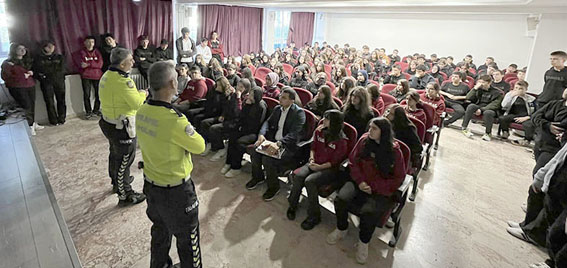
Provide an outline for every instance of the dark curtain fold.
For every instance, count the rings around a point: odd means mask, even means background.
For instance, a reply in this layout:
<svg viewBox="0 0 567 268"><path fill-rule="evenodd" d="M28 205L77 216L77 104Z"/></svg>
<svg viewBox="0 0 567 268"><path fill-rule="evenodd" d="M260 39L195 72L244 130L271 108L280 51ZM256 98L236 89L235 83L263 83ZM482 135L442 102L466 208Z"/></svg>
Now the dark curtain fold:
<svg viewBox="0 0 567 268"><path fill-rule="evenodd" d="M302 47L305 42L311 44L313 39L314 29L315 13L311 12L291 12L290 25L288 36L288 44L295 41L296 47Z"/></svg>
<svg viewBox="0 0 567 268"><path fill-rule="evenodd" d="M152 45L159 46L161 39L168 39L171 47L173 43L172 20L172 2L165 0L143 0L139 3L128 0L28 0L6 1L8 13L14 17L16 27L9 28L10 41L23 43L33 51L37 51L38 42L50 38L56 42L56 51L65 55L68 63L68 70L72 73L76 72L76 67L72 63L72 55L83 47L84 36L92 35L97 37L97 48L101 43L100 36L107 32L113 33L118 43L126 48L135 49L138 44L137 38L141 35L148 35Z"/></svg>
<svg viewBox="0 0 567 268"><path fill-rule="evenodd" d="M261 50L262 40L262 28L263 10L259 8L244 7L217 5L199 5L198 10L199 24L197 33L198 41L203 37L210 38L211 32L216 30L219 35L219 39L223 45L225 55L240 56L252 52L256 52Z"/></svg>

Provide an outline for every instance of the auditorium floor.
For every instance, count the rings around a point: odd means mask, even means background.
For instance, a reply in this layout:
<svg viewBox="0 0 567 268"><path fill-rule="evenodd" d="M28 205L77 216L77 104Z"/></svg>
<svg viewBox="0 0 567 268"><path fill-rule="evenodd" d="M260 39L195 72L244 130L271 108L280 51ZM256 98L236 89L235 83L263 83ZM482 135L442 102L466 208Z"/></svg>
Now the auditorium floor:
<svg viewBox="0 0 567 268"><path fill-rule="evenodd" d="M497 141L485 142L478 136L471 140L466 138L457 130L445 129L442 135L439 150L433 153L430 169L422 173L416 202L408 202L402 215L403 233L396 249L388 248L388 231L377 230L375 237L371 242L367 267L526 267L531 263L544 261L546 254L536 247L513 238L505 232L506 220L519 220L524 216L520 207L525 201L534 162L530 154L524 149ZM301 208L296 221L287 220L285 214L287 208L286 193L281 193L273 202L265 203L261 198L265 186L252 191L246 190L244 186L250 175L244 172L239 178L226 179L218 174L222 164L195 155L193 175L200 201L201 243L204 267L357 267L354 257L354 246L358 231L351 225L347 239L334 246L326 245L325 236L334 229L335 217L329 213L323 213L323 222L312 231L303 231L299 226L305 215L305 208ZM150 233L150 222L145 214L146 203L127 208L118 208L116 196L112 195L107 172L108 145L96 122L71 119L64 126L44 128L34 139L46 168L56 197L68 225L82 263L84 267L149 267ZM142 187L141 172L133 166L132 171L136 178L133 185L139 191ZM176 249L172 249L172 258L177 259ZM139 151L135 161L142 159Z"/></svg>

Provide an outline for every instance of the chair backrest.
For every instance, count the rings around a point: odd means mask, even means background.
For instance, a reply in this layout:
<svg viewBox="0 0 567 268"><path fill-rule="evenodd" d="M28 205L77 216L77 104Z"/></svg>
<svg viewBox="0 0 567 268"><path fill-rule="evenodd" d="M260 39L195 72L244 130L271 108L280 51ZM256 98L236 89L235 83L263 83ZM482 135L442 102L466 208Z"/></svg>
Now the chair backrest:
<svg viewBox="0 0 567 268"><path fill-rule="evenodd" d="M469 89L472 89L474 87L475 83L475 79L470 76L467 76L466 79L466 81L464 81L469 87Z"/></svg>
<svg viewBox="0 0 567 268"><path fill-rule="evenodd" d="M253 75L254 75L256 71L256 67L253 65L251 64L247 66L251 71Z"/></svg>
<svg viewBox="0 0 567 268"><path fill-rule="evenodd" d="M209 90L214 90L215 86L215 81L209 78L205 78L205 83L207 87L207 92L211 91Z"/></svg>
<svg viewBox="0 0 567 268"><path fill-rule="evenodd" d="M397 86L396 84L384 84L382 87L382 88L381 92L386 94L394 90Z"/></svg>
<svg viewBox="0 0 567 268"><path fill-rule="evenodd" d="M426 131L425 124L418 119L414 117L409 117L408 115L408 117L416 127L417 132L418 136L419 137L422 144L424 144L425 135Z"/></svg>
<svg viewBox="0 0 567 268"><path fill-rule="evenodd" d="M402 74L406 77L404 78L409 81L412 75L411 75L407 73L403 72Z"/></svg>
<svg viewBox="0 0 567 268"><path fill-rule="evenodd" d="M390 105L391 104L397 103L397 102L396 98L388 94L381 92L380 95L384 102L384 107L386 107Z"/></svg>
<svg viewBox="0 0 567 268"><path fill-rule="evenodd" d="M294 72L294 68L293 66L289 64L283 63L282 65L284 69L285 72L289 74L293 74Z"/></svg>
<svg viewBox="0 0 567 268"><path fill-rule="evenodd" d="M269 97L264 97L262 98L267 105L268 111L268 116L269 116L275 107L279 105L279 100L274 99Z"/></svg>
<svg viewBox="0 0 567 268"><path fill-rule="evenodd" d="M223 74L225 77L228 76L228 72L227 69L223 68Z"/></svg>
<svg viewBox="0 0 567 268"><path fill-rule="evenodd" d="M307 90L300 88L294 87L293 89L297 94L300 99L303 106L304 108L313 98L312 93Z"/></svg>
<svg viewBox="0 0 567 268"><path fill-rule="evenodd" d="M306 119L305 124L303 130L304 130L303 135L302 141L309 140L313 135L315 129L317 125L317 120L315 115L310 111L306 109L302 109L305 113L305 117Z"/></svg>
<svg viewBox="0 0 567 268"><path fill-rule="evenodd" d="M358 135L357 130L351 125L345 122L344 121L343 131L347 137L348 139L348 154L350 154L350 153L356 144Z"/></svg>
<svg viewBox="0 0 567 268"><path fill-rule="evenodd" d="M512 91L514 89L515 85L515 84L520 80L516 78L509 81L509 83Z"/></svg>
<svg viewBox="0 0 567 268"><path fill-rule="evenodd" d="M378 81L372 80L369 79L368 82L373 84L379 87L380 87L380 83Z"/></svg>
<svg viewBox="0 0 567 268"><path fill-rule="evenodd" d="M380 112L375 107L371 106L370 108L372 109L374 116L374 117L378 117L380 116Z"/></svg>
<svg viewBox="0 0 567 268"><path fill-rule="evenodd" d="M340 107L342 108L343 106L343 102L337 97L333 96L333 99L336 104Z"/></svg>
<svg viewBox="0 0 567 268"><path fill-rule="evenodd" d="M328 64L325 64L324 66L325 72L330 74L332 71L332 66Z"/></svg>
<svg viewBox="0 0 567 268"><path fill-rule="evenodd" d="M352 76L352 71L350 69L350 63L345 69L348 75L348 76Z"/></svg>
<svg viewBox="0 0 567 268"><path fill-rule="evenodd" d="M436 114L435 112L435 108L431 105L427 103L422 102L421 104L426 116L426 121L428 122L424 122L426 127L426 129L428 129L432 127L435 119Z"/></svg>
<svg viewBox="0 0 567 268"><path fill-rule="evenodd" d="M278 88L280 89L284 87L285 85L282 83L278 82L277 85Z"/></svg>
<svg viewBox="0 0 567 268"><path fill-rule="evenodd" d="M401 62L400 63L401 71L404 72L409 68L409 63L405 62L405 60Z"/></svg>
<svg viewBox="0 0 567 268"><path fill-rule="evenodd" d="M444 72L439 71L441 72L438 73L442 75L440 76L442 76L444 81L448 79L448 75Z"/></svg>
<svg viewBox="0 0 567 268"><path fill-rule="evenodd" d="M507 82L508 82L507 79L512 78L517 78L517 74L515 73L507 73L509 74L505 74L503 77L503 80Z"/></svg>
<svg viewBox="0 0 567 268"><path fill-rule="evenodd" d="M265 79L266 75L272 72L273 71L268 68L264 67L261 67L257 68L253 76L261 79Z"/></svg>
<svg viewBox="0 0 567 268"><path fill-rule="evenodd" d="M405 165L405 169L406 173L408 173L410 168L411 168L410 161L411 157L411 153L410 149L406 144L401 141L397 139L394 140L397 142L398 142L400 149L402 153L404 165Z"/></svg>
<svg viewBox="0 0 567 268"><path fill-rule="evenodd" d="M259 87L263 87L265 85L265 81L263 79L256 77L254 78L257 86Z"/></svg>
<svg viewBox="0 0 567 268"><path fill-rule="evenodd" d="M511 81L518 80L517 76L510 76L503 79L506 83L511 83Z"/></svg>
<svg viewBox="0 0 567 268"><path fill-rule="evenodd" d="M334 96L336 95L336 88L334 84L335 83L329 82L331 81L326 81L326 85L331 89L331 95Z"/></svg>

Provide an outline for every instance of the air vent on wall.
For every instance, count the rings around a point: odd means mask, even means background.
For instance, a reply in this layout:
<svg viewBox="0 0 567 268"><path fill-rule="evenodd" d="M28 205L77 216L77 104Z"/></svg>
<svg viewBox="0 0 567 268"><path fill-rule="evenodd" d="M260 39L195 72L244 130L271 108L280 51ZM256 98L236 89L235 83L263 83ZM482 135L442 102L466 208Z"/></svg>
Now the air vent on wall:
<svg viewBox="0 0 567 268"><path fill-rule="evenodd" d="M535 37L535 35L537 31L537 27L540 21L540 15L529 15L526 19L526 25L527 27L526 32L526 36L529 37Z"/></svg>

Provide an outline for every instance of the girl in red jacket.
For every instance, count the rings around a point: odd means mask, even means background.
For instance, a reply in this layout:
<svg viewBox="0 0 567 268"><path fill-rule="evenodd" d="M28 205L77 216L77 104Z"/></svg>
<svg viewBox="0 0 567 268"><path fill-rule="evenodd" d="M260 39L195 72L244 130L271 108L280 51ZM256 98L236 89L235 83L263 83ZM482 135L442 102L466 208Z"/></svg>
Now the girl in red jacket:
<svg viewBox="0 0 567 268"><path fill-rule="evenodd" d="M311 147L309 162L302 167L295 170L292 176L293 180L293 184L290 195L288 199L290 205L287 211L287 218L294 221L296 215L296 211L303 187L306 187L308 198L308 216L301 224L302 229L306 230L310 230L320 223L321 219L318 197L318 188L321 186L331 184L337 181L338 168L346 158L348 153L348 148L347 139L343 131L344 115L340 111L333 109L325 112L323 116L323 124L315 130Z"/></svg>
<svg viewBox="0 0 567 268"><path fill-rule="evenodd" d="M406 96L405 103L406 104L402 103L402 104L408 116L413 117L419 120L426 125L427 125L425 112L421 107L420 109L421 103L421 98L419 94L414 90L410 90Z"/></svg>
<svg viewBox="0 0 567 268"><path fill-rule="evenodd" d="M350 174L352 181L347 182L340 190L334 203L337 220L337 228L327 238L328 244L335 244L347 235L348 223L348 207L357 207L360 213L359 240L357 247L356 260L360 263L365 263L368 255L368 245L376 227L382 223L395 204L391 197L404 180L406 167L404 163L403 156L398 143L394 141L390 122L382 117L371 119L369 126L369 131L362 136L349 156L349 162Z"/></svg>
<svg viewBox="0 0 567 268"><path fill-rule="evenodd" d="M35 106L35 81L33 77L33 72L31 71L32 61L27 55L27 50L25 46L19 43L15 43L10 46L9 58L2 63L1 68L1 77L5 82L5 84L13 98L25 111L26 118L31 129L32 134L35 135L35 130L44 128L36 124L34 120Z"/></svg>
<svg viewBox="0 0 567 268"><path fill-rule="evenodd" d="M444 100L440 94L440 86L436 83L432 82L427 84L425 92L421 93L420 96L421 101L429 104L435 108L436 116L435 115L434 125L440 125L440 120L441 116L446 109Z"/></svg>
<svg viewBox="0 0 567 268"><path fill-rule="evenodd" d="M212 55L213 58L217 58L220 64L224 63L224 57L223 46L218 38L218 33L214 30L211 34L211 38L208 43L209 48L210 47Z"/></svg>

